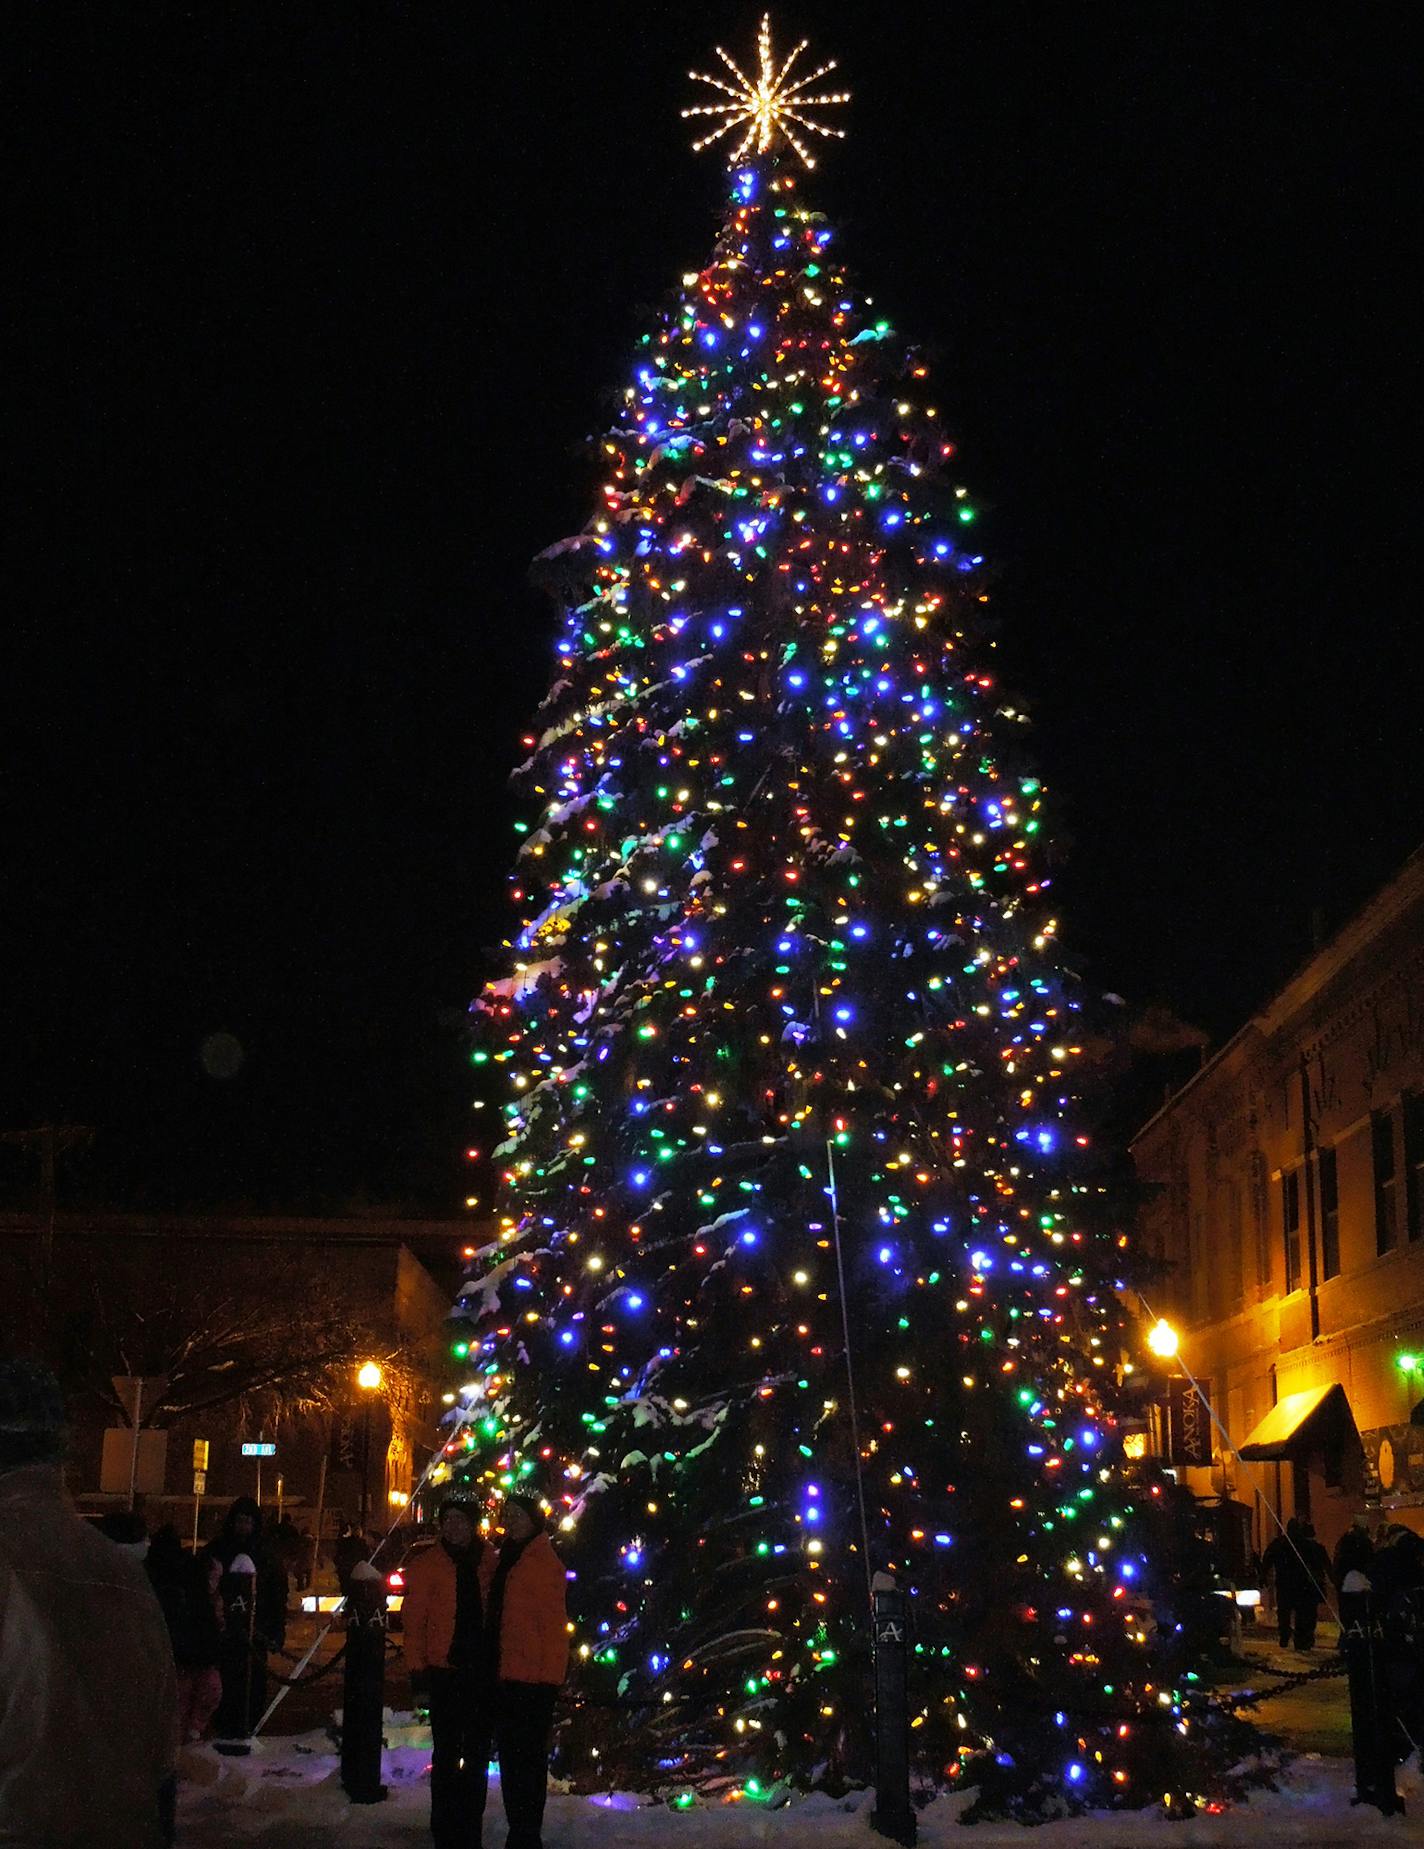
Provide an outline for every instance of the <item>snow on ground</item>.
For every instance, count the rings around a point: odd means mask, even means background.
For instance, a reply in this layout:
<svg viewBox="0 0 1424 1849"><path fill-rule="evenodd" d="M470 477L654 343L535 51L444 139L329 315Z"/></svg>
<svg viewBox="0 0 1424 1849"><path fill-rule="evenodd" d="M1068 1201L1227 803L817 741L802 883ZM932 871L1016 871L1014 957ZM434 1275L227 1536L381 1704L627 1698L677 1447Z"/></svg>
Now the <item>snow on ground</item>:
<svg viewBox="0 0 1424 1849"><path fill-rule="evenodd" d="M428 1730L398 1714L387 1727L383 1774L390 1795L381 1805L351 1806L340 1788L337 1758L325 1733L260 1741L249 1758L225 1758L206 1745L185 1753L178 1836L185 1849L409 1849L428 1842ZM957 1822L969 1796L938 1799L920 1814L920 1843L930 1849L1116 1849L1349 1849L1359 1844L1424 1845L1424 1779L1410 1767L1399 1774L1410 1815L1386 1819L1371 1807L1351 1807L1352 1773L1349 1762L1309 1755L1295 1761L1279 1792L1260 1794L1232 1812L1169 1824L1161 1814L1094 1816L1046 1825L1030 1833L1017 1826L985 1824L966 1831ZM701 1807L679 1812L625 1794L593 1798L551 1794L544 1833L548 1849L733 1849L872 1849L883 1840L870 1830L871 1793L860 1792L838 1801L818 1792L774 1812L742 1804ZM505 1831L497 1778L493 1778L484 1836L489 1849L502 1849Z"/></svg>

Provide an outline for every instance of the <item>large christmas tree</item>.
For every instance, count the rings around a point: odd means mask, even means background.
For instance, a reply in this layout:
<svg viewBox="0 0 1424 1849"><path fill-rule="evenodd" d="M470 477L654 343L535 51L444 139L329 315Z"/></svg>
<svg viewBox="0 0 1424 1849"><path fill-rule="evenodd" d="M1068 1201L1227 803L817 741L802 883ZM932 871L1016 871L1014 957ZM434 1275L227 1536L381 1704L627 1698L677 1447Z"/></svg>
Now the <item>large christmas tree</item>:
<svg viewBox="0 0 1424 1849"><path fill-rule="evenodd" d="M889 1565L912 1591L917 1630L914 1735L921 1765L1025 1814L1202 1792L1207 1758L1181 1672L1168 1676L1141 1594L1152 1573L1144 1493L1125 1477L1113 1399L1125 1319L1116 1288L1127 1258L1090 1151L1079 1094L1080 998L1058 948L1040 782L1024 754L1024 714L998 687L970 496L923 363L849 281L831 228L797 188L815 82L773 62L764 29L759 75L727 84L721 124L744 130L713 254L643 339L619 418L601 445L606 479L589 528L543 556L561 591L556 673L518 783L538 804L512 882L519 918L504 973L483 991L476 1059L508 1080L499 1241L479 1255L460 1298L464 1469L473 1482L541 1488L562 1534L584 1691L610 1698L583 1711L574 1740L622 1778L641 1770L671 1790L717 1780L754 1798L777 1780L862 1769L868 1576Z"/></svg>

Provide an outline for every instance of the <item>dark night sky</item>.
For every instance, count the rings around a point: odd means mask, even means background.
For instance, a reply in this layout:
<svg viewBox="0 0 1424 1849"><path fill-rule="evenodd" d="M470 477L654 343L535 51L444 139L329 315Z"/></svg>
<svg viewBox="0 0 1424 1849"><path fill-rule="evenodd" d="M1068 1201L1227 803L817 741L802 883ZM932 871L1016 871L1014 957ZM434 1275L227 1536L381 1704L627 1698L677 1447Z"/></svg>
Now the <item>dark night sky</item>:
<svg viewBox="0 0 1424 1849"><path fill-rule="evenodd" d="M292 1206L366 1196L454 1206L470 1094L457 1025L504 925L511 810L503 783L546 677L550 619L524 583L528 558L581 523L596 476L579 447L624 374L648 305L706 256L722 188L713 158L691 156L677 111L714 38L749 53L758 10L741 5L494 9L474 5L95 8L39 4L6 15L13 224L3 295L12 337L11 622L5 654L0 1128L57 1117L97 1125L101 1138L71 1187L141 1200L240 1199ZM1423 837L1412 385L1418 302L1405 285L1417 169L1401 9L958 0L842 9L806 1L776 18L838 56L856 95L850 133L810 189L839 223L863 283L906 332L931 343L967 481L988 506L1013 676L1039 717L1039 753L1074 846L1064 885L1068 937L1092 981L1227 1034L1308 949L1312 907L1338 923ZM242 1043L241 1071L208 1077L198 1051L217 1032Z"/></svg>

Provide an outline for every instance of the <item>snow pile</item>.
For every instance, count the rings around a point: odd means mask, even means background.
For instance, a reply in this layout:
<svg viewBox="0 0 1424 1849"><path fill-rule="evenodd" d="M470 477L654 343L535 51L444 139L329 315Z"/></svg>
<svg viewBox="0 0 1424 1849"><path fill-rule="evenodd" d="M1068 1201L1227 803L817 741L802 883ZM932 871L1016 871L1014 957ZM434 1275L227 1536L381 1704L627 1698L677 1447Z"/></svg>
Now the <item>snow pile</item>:
<svg viewBox="0 0 1424 1849"><path fill-rule="evenodd" d="M387 1723L383 1773L389 1796L381 1805L351 1806L340 1787L338 1760L325 1733L260 1741L248 1758L223 1758L208 1747L188 1749L182 1767L180 1842L189 1849L371 1849L428 1844L429 1729L395 1713ZM1360 1844L1424 1845L1424 1782L1411 1767L1399 1776L1410 1815L1386 1820L1370 1807L1351 1808L1352 1769L1348 1762L1311 1755L1296 1760L1279 1792L1263 1792L1232 1812L1170 1824L1159 1812L1090 1817L1045 1825L1030 1832L1019 1826L984 1824L965 1830L958 1821L970 1795L938 1799L920 1813L919 1843L933 1849L1188 1849L1345 1849ZM682 1812L626 1792L583 1797L553 1792L549 1800L544 1840L565 1849L733 1849L872 1849L883 1840L869 1828L873 1794L858 1791L838 1800L817 1792L772 1812L744 1803L693 1807ZM496 1776L492 1778L484 1840L497 1849L506 1835Z"/></svg>

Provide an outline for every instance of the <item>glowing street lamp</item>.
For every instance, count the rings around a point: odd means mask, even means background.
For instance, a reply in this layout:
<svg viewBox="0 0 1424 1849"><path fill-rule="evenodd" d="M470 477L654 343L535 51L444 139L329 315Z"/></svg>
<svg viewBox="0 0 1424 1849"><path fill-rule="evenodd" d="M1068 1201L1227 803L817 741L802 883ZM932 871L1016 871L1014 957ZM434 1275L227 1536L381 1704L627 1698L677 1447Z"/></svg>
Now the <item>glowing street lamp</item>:
<svg viewBox="0 0 1424 1849"><path fill-rule="evenodd" d="M1179 1334L1175 1327L1164 1318L1159 1318L1149 1331L1146 1338L1148 1349L1160 1359L1171 1360L1177 1356L1179 1349Z"/></svg>

